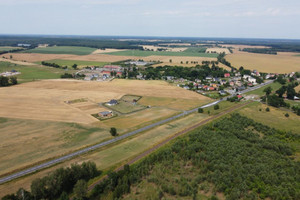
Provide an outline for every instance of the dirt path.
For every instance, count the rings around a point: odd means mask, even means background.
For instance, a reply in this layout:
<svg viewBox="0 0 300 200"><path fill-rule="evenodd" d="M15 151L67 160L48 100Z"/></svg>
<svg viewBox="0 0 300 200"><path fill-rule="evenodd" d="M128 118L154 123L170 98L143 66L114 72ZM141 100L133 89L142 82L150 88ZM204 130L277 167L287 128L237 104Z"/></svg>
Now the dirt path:
<svg viewBox="0 0 300 200"><path fill-rule="evenodd" d="M239 105L237 105L228 109L218 114L208 118L190 127L183 130L164 140L160 143L151 148L139 155L125 164L129 165L132 164L141 159L147 156L159 148L166 144L170 141L182 135L211 121L222 116L240 108L247 105L251 103L252 102L247 102L247 103ZM106 175L96 182L90 185L88 189L88 190L92 190L96 185L100 183L109 176ZM122 165L122 166L114 170L117 172L123 169L124 167L124 165Z"/></svg>

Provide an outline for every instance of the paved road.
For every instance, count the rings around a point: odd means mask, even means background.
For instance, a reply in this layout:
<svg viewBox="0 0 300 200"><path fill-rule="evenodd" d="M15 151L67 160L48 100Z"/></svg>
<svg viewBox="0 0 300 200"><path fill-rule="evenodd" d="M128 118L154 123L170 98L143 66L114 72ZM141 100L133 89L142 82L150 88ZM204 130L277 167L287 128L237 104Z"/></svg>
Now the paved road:
<svg viewBox="0 0 300 200"><path fill-rule="evenodd" d="M7 176L0 179L0 184L10 181L29 174L37 171L54 165L70 159L83 154L107 145L111 144L129 137L142 132L153 128L171 121L189 114L197 111L199 109L197 108L190 110L177 115L155 123L136 130L125 134L114 138L110 140L88 147L83 149L52 160L46 162L42 164L37 165L13 174ZM267 82L245 90L238 93L245 93L259 88L269 84L273 82L274 81L269 81ZM219 100L205 105L200 107L200 108L204 108L212 106L217 104L222 101L226 100L226 98L222 99L224 100Z"/></svg>

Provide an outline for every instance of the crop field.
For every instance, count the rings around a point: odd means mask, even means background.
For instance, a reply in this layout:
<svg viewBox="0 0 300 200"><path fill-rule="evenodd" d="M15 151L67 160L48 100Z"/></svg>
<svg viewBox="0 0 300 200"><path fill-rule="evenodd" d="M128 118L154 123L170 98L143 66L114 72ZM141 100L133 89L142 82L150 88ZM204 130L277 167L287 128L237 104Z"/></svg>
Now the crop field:
<svg viewBox="0 0 300 200"><path fill-rule="evenodd" d="M37 47L37 48L24 51L24 52L29 53L33 53L50 54L66 54L83 55L87 55L92 53L97 49L95 48L85 47L67 46L55 46L51 47Z"/></svg>
<svg viewBox="0 0 300 200"><path fill-rule="evenodd" d="M247 45L240 45L228 44L224 44L226 45L222 45L222 47L228 47L226 48L231 47L237 50L247 48L271 48L266 46L261 46Z"/></svg>
<svg viewBox="0 0 300 200"><path fill-rule="evenodd" d="M124 51L127 49L115 49L108 48L104 49L98 49L91 53L94 54L109 53L112 52Z"/></svg>
<svg viewBox="0 0 300 200"><path fill-rule="evenodd" d="M22 73L19 75L17 75L18 81L22 83L36 80L45 79L55 79L60 78L60 75L64 73L64 70L60 69L52 68L48 67L36 66L25 66L14 64L7 62L1 62L0 60L0 72L10 71L14 69Z"/></svg>
<svg viewBox="0 0 300 200"><path fill-rule="evenodd" d="M33 53L8 53L1 56L8 58L11 56L13 57L13 60L20 61L33 62L31 63L45 61L47 60L62 59L66 57L74 57L74 55L60 54L51 54Z"/></svg>
<svg viewBox="0 0 300 200"><path fill-rule="evenodd" d="M247 69L253 70L257 70L261 72L280 73L288 73L293 72L300 71L300 57L294 56L296 54L292 53L280 53L277 55L271 55L261 54L242 52L238 51L234 51L234 53L226 56L226 58L234 67L238 68L242 66Z"/></svg>
<svg viewBox="0 0 300 200"><path fill-rule="evenodd" d="M246 107L239 110L238 112L256 121L264 124L268 124L268 126L273 127L280 130L289 131L300 134L299 132L300 126L300 117L295 114L291 112L281 110L280 109L269 106L271 112L267 112L264 110L268 107L266 105L256 102L251 104ZM289 116L290 117L285 117L285 114L288 112ZM259 111L260 108L263 111Z"/></svg>
<svg viewBox="0 0 300 200"><path fill-rule="evenodd" d="M149 81L127 80L120 80L122 79L109 82L91 82L67 80L48 80L31 82L6 88L1 88L0 93L0 117L18 118L71 122L87 124L99 121L88 114L65 103L66 101L83 98L86 98L95 103L101 103L106 102L112 99L119 99L127 93L143 96L165 97L174 98L180 96L184 99L188 99L205 102L211 100L208 98L193 92L185 90L181 88L173 86L163 81Z"/></svg>
<svg viewBox="0 0 300 200"><path fill-rule="evenodd" d="M66 66L70 67L75 64L77 64L79 68L85 67L88 66L99 66L101 67L107 64L108 64L108 62L104 62L90 61L74 60L61 60L57 59L59 60L48 60L45 62L51 63L55 63L62 66ZM41 64L41 62L38 63Z"/></svg>
<svg viewBox="0 0 300 200"><path fill-rule="evenodd" d="M204 61L217 61L217 58L201 57L196 57L178 56L149 56L141 58L145 61L159 61L163 63L161 63L153 66L163 66L164 64L174 66L184 66L191 67L197 65L196 63L190 63L193 62L198 62L198 64L201 64L203 60ZM173 61L171 62L170 63L170 58Z"/></svg>
<svg viewBox="0 0 300 200"><path fill-rule="evenodd" d="M55 156L61 155L82 147L111 137L108 130L104 128L100 128L89 126L80 125L72 123L55 122L40 120L17 119L5 118L0 118L0 173L1 175L9 172Z"/></svg>
<svg viewBox="0 0 300 200"><path fill-rule="evenodd" d="M161 51L149 51L131 50L127 50L129 51L125 51L106 53L111 55L126 56L136 56L140 57L155 56L179 56L186 57L184 56L191 57L210 57L215 58L219 55L217 54L210 54L194 52L184 52L186 51L181 52L177 52Z"/></svg>

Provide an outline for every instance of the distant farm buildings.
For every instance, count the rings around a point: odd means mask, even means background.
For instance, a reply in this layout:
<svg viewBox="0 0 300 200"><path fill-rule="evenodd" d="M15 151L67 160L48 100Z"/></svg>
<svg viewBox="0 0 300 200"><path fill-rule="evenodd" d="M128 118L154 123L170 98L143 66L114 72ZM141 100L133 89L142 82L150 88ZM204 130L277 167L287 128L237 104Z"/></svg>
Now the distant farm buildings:
<svg viewBox="0 0 300 200"><path fill-rule="evenodd" d="M100 117L112 117L113 114L112 111L101 111L103 112L99 112L98 115Z"/></svg>
<svg viewBox="0 0 300 200"><path fill-rule="evenodd" d="M107 103L108 106L111 106L119 104L118 103L118 101L114 99L113 99L108 102Z"/></svg>

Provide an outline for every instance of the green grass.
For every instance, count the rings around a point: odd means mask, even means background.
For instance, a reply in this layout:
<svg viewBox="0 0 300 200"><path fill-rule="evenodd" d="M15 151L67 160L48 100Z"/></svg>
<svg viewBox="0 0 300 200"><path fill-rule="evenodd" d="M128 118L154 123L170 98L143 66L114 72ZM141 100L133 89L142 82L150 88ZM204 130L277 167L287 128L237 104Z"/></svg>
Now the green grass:
<svg viewBox="0 0 300 200"><path fill-rule="evenodd" d="M105 53L106 54L124 56L138 56L143 57L156 55L161 56L181 56L198 57L213 57L215 58L219 55L217 54L210 54L194 52L172 52L160 51L162 52L156 51L150 51L132 50L126 50L128 51L124 51Z"/></svg>
<svg viewBox="0 0 300 200"><path fill-rule="evenodd" d="M300 123L300 117L295 114L291 112L288 112L289 116L288 118L284 116L287 112L274 107L268 106L270 108L270 112L266 112L265 110L267 106L258 102L254 102L243 108L238 111L240 113L256 121L267 125L274 128L285 131L291 131L295 133L299 133ZM258 110L261 109L261 111Z"/></svg>
<svg viewBox="0 0 300 200"><path fill-rule="evenodd" d="M96 48L85 47L71 46L55 46L51 47L42 47L24 51L22 52L29 53L33 53L50 54L67 54L82 55L86 55L91 54L94 50L95 52Z"/></svg>
<svg viewBox="0 0 300 200"><path fill-rule="evenodd" d="M300 107L300 101L286 100L284 101L287 103L289 103L291 108L294 106Z"/></svg>
<svg viewBox="0 0 300 200"><path fill-rule="evenodd" d="M18 71L22 73L19 75L17 75L18 81L18 82L22 83L23 82L27 82L36 80L41 79L55 79L60 78L60 75L66 72L62 69L53 68L49 67L33 66L25 66L14 64L7 62L0 62L0 72L10 71L13 69Z"/></svg>
<svg viewBox="0 0 300 200"><path fill-rule="evenodd" d="M183 51L183 52L196 53L205 53L205 52L207 48L201 47L189 47L189 48Z"/></svg>
<svg viewBox="0 0 300 200"><path fill-rule="evenodd" d="M281 87L283 86L281 84L277 82L274 82L270 84L260 88L256 90L245 93L247 94L250 95L248 94L253 94L261 96L265 95L265 92L263 92L264 89L268 87L271 87L272 88L272 92L274 92L280 88Z"/></svg>
<svg viewBox="0 0 300 200"><path fill-rule="evenodd" d="M48 60L44 62L51 63L55 63L62 66L66 66L70 67L74 65L74 64L78 64L76 65L84 67L87 66L99 66L101 67L109 63L105 62L89 61L72 60L63 60L57 59L55 60ZM41 64L41 62L38 62L38 64Z"/></svg>

